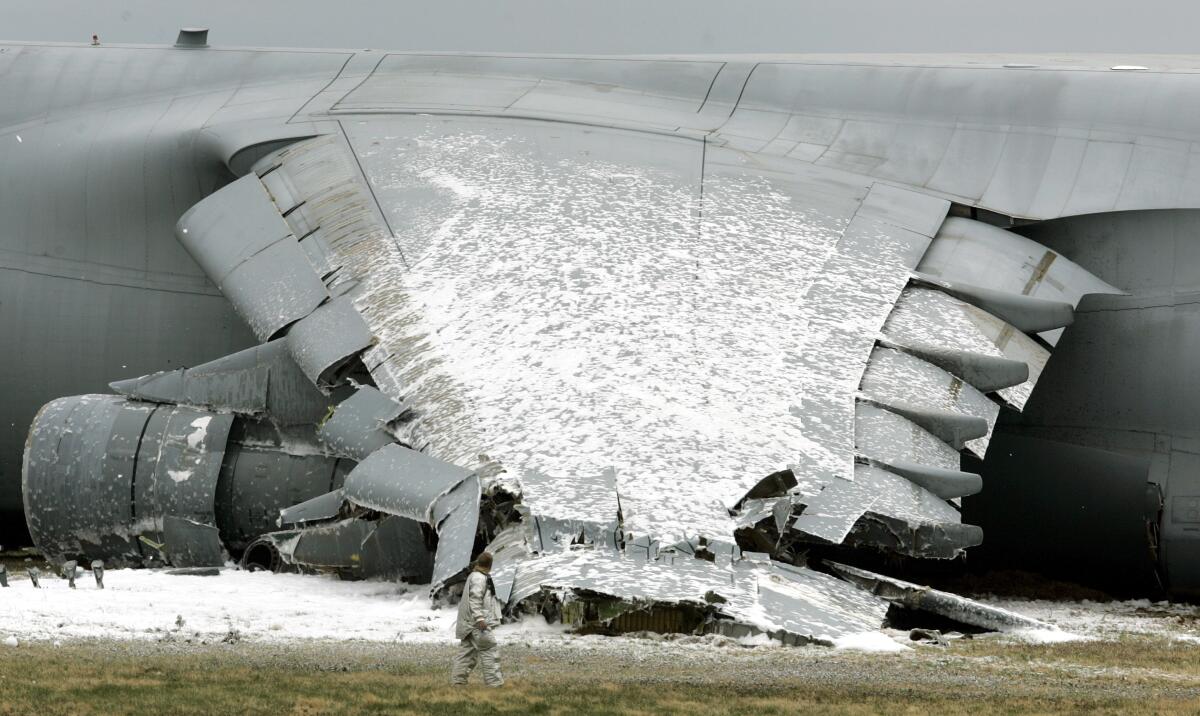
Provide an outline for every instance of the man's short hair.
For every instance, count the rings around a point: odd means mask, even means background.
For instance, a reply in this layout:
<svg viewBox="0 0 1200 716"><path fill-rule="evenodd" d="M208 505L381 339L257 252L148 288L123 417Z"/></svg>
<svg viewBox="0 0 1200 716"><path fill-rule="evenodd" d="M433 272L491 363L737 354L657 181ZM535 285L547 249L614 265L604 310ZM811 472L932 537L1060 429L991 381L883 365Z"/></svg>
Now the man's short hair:
<svg viewBox="0 0 1200 716"><path fill-rule="evenodd" d="M492 567L493 561L493 557L490 552L484 551L479 554L475 561L475 565L482 568L489 569Z"/></svg>

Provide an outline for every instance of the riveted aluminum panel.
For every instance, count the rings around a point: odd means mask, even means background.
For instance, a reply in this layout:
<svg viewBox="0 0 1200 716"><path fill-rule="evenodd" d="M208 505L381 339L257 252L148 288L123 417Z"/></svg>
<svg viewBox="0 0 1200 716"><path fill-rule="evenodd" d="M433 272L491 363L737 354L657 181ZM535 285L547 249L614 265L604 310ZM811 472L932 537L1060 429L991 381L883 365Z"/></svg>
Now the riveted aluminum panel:
<svg viewBox="0 0 1200 716"><path fill-rule="evenodd" d="M1005 131L989 131L959 127L952 136L936 172L928 183L929 188L951 195L977 201L988 187L1001 158L1008 135Z"/></svg>
<svg viewBox="0 0 1200 716"><path fill-rule="evenodd" d="M1048 172L1058 138L1054 133L1048 131L1041 133L1010 133L991 179L980 201L987 206L1004 207L1016 215L1025 216L1035 214L1034 203L1039 197L1039 191Z"/></svg>
<svg viewBox="0 0 1200 716"><path fill-rule="evenodd" d="M1048 156L1046 167L1038 186L1027 215L1037 217L1050 217L1064 215L1066 203L1071 196L1088 144L1087 140L1076 133L1066 133L1060 132Z"/></svg>
<svg viewBox="0 0 1200 716"><path fill-rule="evenodd" d="M898 125L885 154L887 159L874 170L874 176L916 187L927 185L940 165L955 131L954 127L937 124L912 124L902 121Z"/></svg>
<svg viewBox="0 0 1200 716"><path fill-rule="evenodd" d="M1084 214L1110 211L1115 208L1123 186L1134 149L1132 142L1122 141L1088 141L1072 192L1063 210L1064 215Z"/></svg>
<svg viewBox="0 0 1200 716"><path fill-rule="evenodd" d="M1181 194L1186 190L1186 178L1189 173L1189 165L1195 162L1189 141L1139 137L1133 148L1133 152L1115 208L1119 210L1128 207L1137 207L1164 201L1176 205L1187 205Z"/></svg>

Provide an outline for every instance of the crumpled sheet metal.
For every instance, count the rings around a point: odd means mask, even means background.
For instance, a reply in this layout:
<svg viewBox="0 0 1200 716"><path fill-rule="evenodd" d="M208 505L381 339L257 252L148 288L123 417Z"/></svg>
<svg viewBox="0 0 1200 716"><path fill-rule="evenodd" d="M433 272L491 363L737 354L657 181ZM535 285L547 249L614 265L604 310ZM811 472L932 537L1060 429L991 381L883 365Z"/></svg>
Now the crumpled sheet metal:
<svg viewBox="0 0 1200 716"><path fill-rule="evenodd" d="M329 295L299 243L291 238L278 242L247 260L232 271L219 288L258 338L265 341L276 337L286 326L307 316L328 299Z"/></svg>
<svg viewBox="0 0 1200 716"><path fill-rule="evenodd" d="M782 533L786 527L791 515L793 506L793 497L788 495L779 497L749 499L742 504L735 516L735 522L739 528L754 526L768 519L773 519L777 530Z"/></svg>
<svg viewBox="0 0 1200 716"><path fill-rule="evenodd" d="M297 322L289 329L286 339L290 352L304 374L316 385L323 388L332 387L335 381L330 380L329 373L350 358L364 350L372 343L371 332L348 297L339 297L320 306L310 314Z"/></svg>
<svg viewBox="0 0 1200 716"><path fill-rule="evenodd" d="M508 600L511 605L544 590L585 590L634 601L709 606L718 614L768 633L782 632L827 643L841 636L880 629L886 613L886 602L845 582L811 570L776 563L756 564L744 561L724 566L686 556L666 560L641 562L618 553L589 549L578 549L518 560ZM713 603L705 596L716 594L726 601Z"/></svg>
<svg viewBox="0 0 1200 716"><path fill-rule="evenodd" d="M343 491L339 488L330 492L310 499L287 508L280 510L279 525L300 525L306 522L324 521L332 519L338 515L344 503Z"/></svg>
<svg viewBox="0 0 1200 716"><path fill-rule="evenodd" d="M987 435L966 442L966 448L981 458L986 454L987 444L999 413L999 405L962 380L933 365L913 356L894 349L878 347L873 351L870 363L862 379L861 393L864 397L884 405L910 406L944 411L983 419L987 426Z"/></svg>
<svg viewBox="0 0 1200 716"><path fill-rule="evenodd" d="M509 602L518 566L532 554L527 536L527 524L519 522L508 526L494 536L486 548L493 556L493 566L490 574L497 598L503 603Z"/></svg>
<svg viewBox="0 0 1200 716"><path fill-rule="evenodd" d="M432 570L433 556L426 546L422 529L418 523L405 517L390 515L377 519L349 518L299 529L267 533L262 539L275 547L283 564L318 569L333 570L352 578L382 577L420 582L429 580Z"/></svg>
<svg viewBox="0 0 1200 716"><path fill-rule="evenodd" d="M438 547L435 555L431 583L437 588L469 566L473 552L478 522L481 497L479 478L472 475L447 494L433 504L434 522L438 536Z"/></svg>
<svg viewBox="0 0 1200 716"><path fill-rule="evenodd" d="M1007 358L1025 363L1029 369L1028 379L1021 385L1000 389L997 394L1017 410L1023 409L1049 358L1050 352L1030 337L985 311L937 290L911 285L904 291L884 326L883 335L902 343L909 342L959 349L981 354Z"/></svg>
<svg viewBox="0 0 1200 716"><path fill-rule="evenodd" d="M360 386L353 395L337 405L332 415L319 426L316 433L319 440L332 452L361 461L380 448L395 443L395 439L387 429L387 424L400 414L402 407L389 397L371 386Z"/></svg>
<svg viewBox="0 0 1200 716"><path fill-rule="evenodd" d="M276 340L235 353L194 367L161 372L109 384L114 391L138 400L193 406L268 418L280 425L312 424L321 420L334 400L320 392L298 367L289 352L286 341Z"/></svg>
<svg viewBox="0 0 1200 716"><path fill-rule="evenodd" d="M220 539L218 528L214 525L170 515L162 517L163 528L161 533L162 551L170 565L180 567L221 567L229 559Z"/></svg>
<svg viewBox="0 0 1200 716"><path fill-rule="evenodd" d="M588 543L615 549L621 540L621 524L616 520L603 525L592 522L567 519L560 519L543 515L530 517L530 540L535 550L542 552L551 552L569 548L571 544L581 541Z"/></svg>
<svg viewBox="0 0 1200 716"><path fill-rule="evenodd" d="M403 516L419 521L432 524L435 504L437 500L473 475L471 471L451 465L443 461L393 443L377 450L360 463L347 475L343 488L344 497L353 504L375 510Z"/></svg>
<svg viewBox="0 0 1200 716"><path fill-rule="evenodd" d="M346 500L360 506L430 524L436 529L439 541L432 572L432 584L435 589L467 567L470 563L478 523L481 494L479 479L474 473L393 443L375 451L347 475L342 491Z"/></svg>
<svg viewBox="0 0 1200 716"><path fill-rule="evenodd" d="M365 358L380 389L416 408L418 417L399 426L399 438L450 462L472 466L485 454L521 483L523 501L534 515L567 516L603 526L614 518L615 498L597 477L613 473L627 536L647 535L667 545L698 535L733 542L729 509L761 478L810 456L827 475L852 479L854 392L876 335L949 203L833 171L793 164L776 173L746 167L741 153L709 148L701 202L699 144L656 136L520 122L415 117L349 125L346 130L397 236L398 250L380 240L357 304L392 307L380 325L367 320L380 342Z"/></svg>
<svg viewBox="0 0 1200 716"><path fill-rule="evenodd" d="M844 540L861 516L873 507L881 497L870 485L841 480L828 483L821 492L812 498L807 498L803 513L793 521L792 526L802 533L838 545Z"/></svg>

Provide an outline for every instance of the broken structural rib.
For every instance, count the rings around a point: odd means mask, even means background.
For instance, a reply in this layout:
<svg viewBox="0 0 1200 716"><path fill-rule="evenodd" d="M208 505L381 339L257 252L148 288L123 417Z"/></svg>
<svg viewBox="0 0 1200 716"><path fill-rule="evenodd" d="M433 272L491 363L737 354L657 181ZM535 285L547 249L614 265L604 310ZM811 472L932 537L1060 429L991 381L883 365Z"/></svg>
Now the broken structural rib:
<svg viewBox="0 0 1200 716"><path fill-rule="evenodd" d="M945 592L925 587L835 562L825 561L826 565L838 575L881 597L906 608L927 611L969 625L995 631L1010 631L1024 629L1058 630L1053 625L1006 610Z"/></svg>

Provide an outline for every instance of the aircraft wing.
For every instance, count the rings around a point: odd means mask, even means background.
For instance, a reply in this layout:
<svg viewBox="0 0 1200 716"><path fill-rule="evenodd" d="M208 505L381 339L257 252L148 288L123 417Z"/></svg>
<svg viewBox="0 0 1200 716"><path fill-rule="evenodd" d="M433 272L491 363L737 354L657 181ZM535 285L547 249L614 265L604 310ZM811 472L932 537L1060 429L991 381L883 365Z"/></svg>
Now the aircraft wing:
<svg viewBox="0 0 1200 716"><path fill-rule="evenodd" d="M359 74L346 70L292 113L297 124L228 121L204 129L238 177L198 202L176 224L177 238L265 345L211 364L113 384L132 401L202 408L280 426L307 426L306 448L352 463L295 507L268 541L288 562L336 564L338 540L385 540L379 513L428 527L438 538L434 563L405 567L442 585L466 568L480 537L498 553L497 580L521 600L545 590L588 590L620 599L720 604L715 611L749 623L765 608L765 629L827 640L882 620L881 602L823 574L787 565L811 549L864 546L910 556L950 558L981 541L980 529L961 523L955 499L980 490L980 477L959 471L960 450L982 456L1002 405L1022 407L1082 294L1115 290L1045 247L970 217L956 197L986 194L963 164L976 146L967 129L948 129L948 151L918 179L896 149L928 142L797 109L835 91L827 85L795 85L787 64L733 61L387 55ZM26 481L35 537L49 551L79 548L80 528L37 512L65 479L55 437L87 408L44 411L33 431ZM105 403L97 440L119 435L121 408ZM420 551L421 531L398 527L391 533L405 549ZM214 493L219 451L209 458L201 503ZM202 508L193 520L215 534L214 512ZM861 145L869 140L879 143L872 162Z"/></svg>

